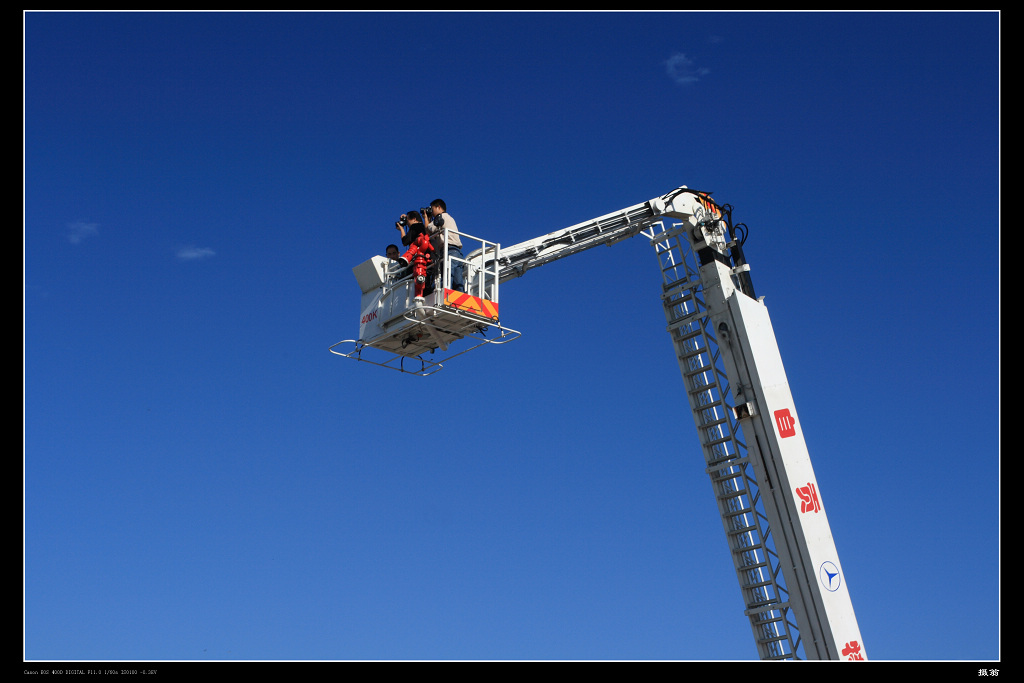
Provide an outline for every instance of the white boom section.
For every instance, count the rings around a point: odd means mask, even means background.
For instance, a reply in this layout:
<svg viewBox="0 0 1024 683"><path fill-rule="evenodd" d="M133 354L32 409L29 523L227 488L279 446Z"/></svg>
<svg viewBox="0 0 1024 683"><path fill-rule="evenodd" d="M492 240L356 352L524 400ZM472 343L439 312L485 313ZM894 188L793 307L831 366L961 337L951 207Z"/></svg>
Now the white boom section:
<svg viewBox="0 0 1024 683"><path fill-rule="evenodd" d="M706 254L698 268L707 326L717 340L721 360L731 388L733 414L745 439L747 465L753 469L756 484L788 591L789 603L796 620L801 640L792 647L802 647L807 659L865 660L866 655L849 594L846 578L841 568L821 494L811 463L769 315L763 303L744 294L739 286L736 269L728 263L728 235L724 225L705 224L697 229L691 223L683 228L692 249ZM760 645L770 643L763 628L754 629ZM743 566L736 564L743 585ZM713 480L722 470L713 469Z"/></svg>
<svg viewBox="0 0 1024 683"><path fill-rule="evenodd" d="M760 659L866 659L865 650L799 422L768 313L762 302L753 298L746 266L724 215L708 196L682 187L659 198L503 249L498 264L500 282L518 277L530 269L602 244L612 244L643 232L653 243L663 272L663 300L671 333L732 556ZM666 229L665 218L682 220Z"/></svg>
<svg viewBox="0 0 1024 683"><path fill-rule="evenodd" d="M666 215L689 215L695 208L694 194L681 189L655 199L502 249L499 265L499 282L522 276L526 271L599 245L610 245L634 236Z"/></svg>

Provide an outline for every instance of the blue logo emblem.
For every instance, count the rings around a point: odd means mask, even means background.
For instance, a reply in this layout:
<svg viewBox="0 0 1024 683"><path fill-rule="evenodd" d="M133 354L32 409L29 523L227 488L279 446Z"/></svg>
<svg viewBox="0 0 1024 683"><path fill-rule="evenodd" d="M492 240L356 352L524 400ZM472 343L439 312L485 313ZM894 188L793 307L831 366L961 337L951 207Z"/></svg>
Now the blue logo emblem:
<svg viewBox="0 0 1024 683"><path fill-rule="evenodd" d="M830 592L835 592L841 586L841 576L838 568L832 561L827 561L822 563L819 569L819 578L824 588Z"/></svg>

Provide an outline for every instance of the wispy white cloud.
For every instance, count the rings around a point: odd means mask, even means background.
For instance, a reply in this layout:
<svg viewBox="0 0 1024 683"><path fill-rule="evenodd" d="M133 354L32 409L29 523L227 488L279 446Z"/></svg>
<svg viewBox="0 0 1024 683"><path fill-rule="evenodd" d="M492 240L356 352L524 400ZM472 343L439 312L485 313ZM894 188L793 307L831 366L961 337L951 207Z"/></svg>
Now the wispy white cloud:
<svg viewBox="0 0 1024 683"><path fill-rule="evenodd" d="M69 241L73 244L78 244L90 237L98 234L98 224L85 222L74 222L67 225L68 231L67 235Z"/></svg>
<svg viewBox="0 0 1024 683"><path fill-rule="evenodd" d="M696 82L702 77L709 73L708 69L696 66L693 60L682 53L675 53L665 62L666 72L671 79L676 83L680 85L687 85Z"/></svg>
<svg viewBox="0 0 1024 683"><path fill-rule="evenodd" d="M213 249L206 247L201 247L187 246L179 249L177 253L177 257L182 260L197 260L209 258L215 255L215 253Z"/></svg>

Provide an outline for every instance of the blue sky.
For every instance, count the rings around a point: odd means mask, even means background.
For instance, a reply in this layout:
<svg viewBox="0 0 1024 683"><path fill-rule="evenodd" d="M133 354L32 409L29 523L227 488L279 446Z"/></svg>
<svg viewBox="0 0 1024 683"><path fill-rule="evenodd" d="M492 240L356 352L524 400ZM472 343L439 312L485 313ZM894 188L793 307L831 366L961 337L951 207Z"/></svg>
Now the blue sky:
<svg viewBox="0 0 1024 683"><path fill-rule="evenodd" d="M991 13L31 13L24 15L24 658L34 660L634 659L747 660L757 658L662 313L655 255L642 237L545 266L501 288L502 322L524 334L512 344L472 351L426 380L339 358L327 348L358 333L359 291L350 269L394 241L397 214L442 196L461 229L509 245L658 196L681 185L711 192L750 227L746 250L757 292L766 297L868 654L880 660L994 660L999 658L1000 14Z"/></svg>

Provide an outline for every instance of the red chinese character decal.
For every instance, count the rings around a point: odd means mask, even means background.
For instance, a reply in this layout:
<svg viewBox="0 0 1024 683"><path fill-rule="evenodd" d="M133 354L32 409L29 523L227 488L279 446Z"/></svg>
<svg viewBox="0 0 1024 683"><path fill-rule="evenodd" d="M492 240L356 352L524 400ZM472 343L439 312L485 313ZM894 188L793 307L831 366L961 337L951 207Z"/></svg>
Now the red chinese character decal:
<svg viewBox="0 0 1024 683"><path fill-rule="evenodd" d="M774 412L774 415L779 433L780 438L787 438L795 435L795 419L790 413L789 409L781 409Z"/></svg>
<svg viewBox="0 0 1024 683"><path fill-rule="evenodd" d="M861 652L861 645L856 641L851 641L846 643L842 651L842 655L851 661L863 661L864 658Z"/></svg>
<svg viewBox="0 0 1024 683"><path fill-rule="evenodd" d="M810 512L817 512L821 510L821 504L814 484L810 482L806 486L798 487L795 490L801 501L801 513Z"/></svg>

